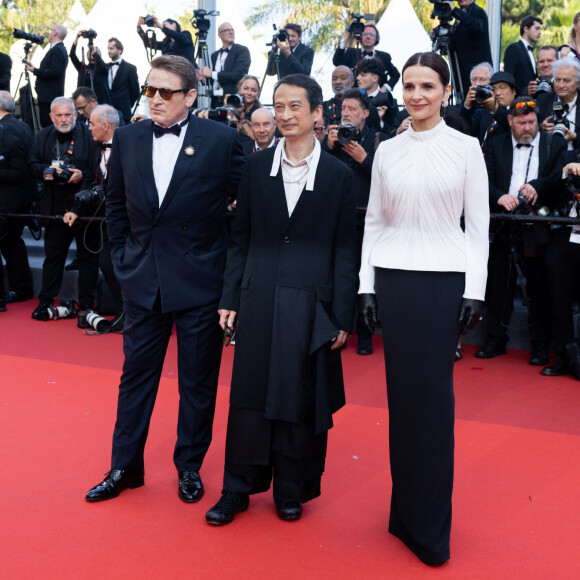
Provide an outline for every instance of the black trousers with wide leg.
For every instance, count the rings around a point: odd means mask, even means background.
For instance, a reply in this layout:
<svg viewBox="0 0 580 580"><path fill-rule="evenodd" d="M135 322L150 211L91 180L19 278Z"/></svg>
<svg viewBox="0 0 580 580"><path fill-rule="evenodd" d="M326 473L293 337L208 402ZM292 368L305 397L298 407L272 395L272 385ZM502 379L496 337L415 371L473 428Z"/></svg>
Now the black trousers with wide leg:
<svg viewBox="0 0 580 580"><path fill-rule="evenodd" d="M454 467L454 409L453 374L455 350L459 336L458 317L465 284L465 274L453 272L420 272L376 268L375 287L383 332L389 415L389 442L392 489L389 532L401 539L421 560L429 564L440 564L450 558L451 503Z"/></svg>

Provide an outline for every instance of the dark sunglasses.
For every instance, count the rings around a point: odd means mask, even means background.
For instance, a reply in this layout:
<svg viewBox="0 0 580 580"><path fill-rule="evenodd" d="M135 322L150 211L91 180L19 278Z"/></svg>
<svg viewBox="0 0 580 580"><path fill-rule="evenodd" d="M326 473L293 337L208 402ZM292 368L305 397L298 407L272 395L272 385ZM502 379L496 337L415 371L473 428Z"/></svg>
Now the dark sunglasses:
<svg viewBox="0 0 580 580"><path fill-rule="evenodd" d="M189 91L186 89L179 89L175 90L167 88L160 88L154 87L150 85L142 85L141 90L142 94L148 98L153 98L158 91L163 100L171 100L173 95L173 94L182 92L186 93Z"/></svg>

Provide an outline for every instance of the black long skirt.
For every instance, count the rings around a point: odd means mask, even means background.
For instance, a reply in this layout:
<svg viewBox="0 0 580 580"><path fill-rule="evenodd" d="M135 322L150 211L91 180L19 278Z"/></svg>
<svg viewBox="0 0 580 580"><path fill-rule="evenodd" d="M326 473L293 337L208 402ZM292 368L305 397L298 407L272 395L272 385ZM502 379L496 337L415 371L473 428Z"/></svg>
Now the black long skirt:
<svg viewBox="0 0 580 580"><path fill-rule="evenodd" d="M451 504L454 462L454 406L453 377L454 359L459 333L457 321L465 282L465 274L453 272L420 272L376 268L375 285L384 344L389 414L389 441L392 490L389 532L401 539L421 560L429 564L440 564L450 558Z"/></svg>

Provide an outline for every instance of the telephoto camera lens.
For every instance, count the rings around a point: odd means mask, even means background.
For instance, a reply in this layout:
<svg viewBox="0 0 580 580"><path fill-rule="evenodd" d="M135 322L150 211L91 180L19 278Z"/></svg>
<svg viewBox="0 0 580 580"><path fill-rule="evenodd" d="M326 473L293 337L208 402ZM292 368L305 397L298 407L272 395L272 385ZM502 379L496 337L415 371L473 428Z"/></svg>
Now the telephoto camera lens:
<svg viewBox="0 0 580 580"><path fill-rule="evenodd" d="M86 316L86 322L96 331L100 334L104 334L110 332L111 328L111 324L109 320L101 316L95 312L89 312Z"/></svg>

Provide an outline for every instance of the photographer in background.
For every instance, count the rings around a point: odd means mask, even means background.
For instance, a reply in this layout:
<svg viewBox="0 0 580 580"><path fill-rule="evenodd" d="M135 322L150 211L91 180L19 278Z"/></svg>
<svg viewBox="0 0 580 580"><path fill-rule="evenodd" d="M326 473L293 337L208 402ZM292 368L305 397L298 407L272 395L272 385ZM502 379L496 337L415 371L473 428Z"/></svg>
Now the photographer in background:
<svg viewBox="0 0 580 580"><path fill-rule="evenodd" d="M352 69L356 80L358 73L358 66L361 61L366 58L376 58L383 64L384 83L380 89L392 91L400 77L400 73L393 63L390 54L375 49L375 47L380 41L380 35L377 27L373 24L365 24L362 32L361 41L361 49L352 48L347 48L348 44L352 43L354 36L349 30L346 31L342 40L333 57L333 63L335 66L344 65Z"/></svg>
<svg viewBox="0 0 580 580"><path fill-rule="evenodd" d="M165 19L161 25L157 17L152 15L148 15L144 17L139 17L137 24L137 32L142 40L146 49L151 49L155 51L160 51L164 55L170 55L181 56L195 64L193 40L190 31L182 31L179 23L171 18ZM153 37L149 37L143 29L143 25L160 29L165 34L165 38L160 42Z"/></svg>
<svg viewBox="0 0 580 580"><path fill-rule="evenodd" d="M253 140L247 140L242 143L245 158L258 151L263 150L276 145L278 141L275 135L277 125L274 116L271 111L265 108L260 108L255 110L251 117L251 126L254 138Z"/></svg>
<svg viewBox="0 0 580 580"><path fill-rule="evenodd" d="M531 80L528 85L526 94L537 99L542 92L553 92L553 85L552 81L553 75L553 65L558 59L558 51L556 47L549 45L541 47L538 51L537 60L538 78Z"/></svg>
<svg viewBox="0 0 580 580"><path fill-rule="evenodd" d="M51 126L51 102L56 98L64 95L65 75L68 64L68 55L63 43L68 31L63 25L55 24L49 32L48 39L51 46L42 60L38 68L31 64L25 64L26 69L37 77L35 85L39 111L39 124L44 128Z"/></svg>
<svg viewBox="0 0 580 580"><path fill-rule="evenodd" d="M323 102L323 117L327 124L332 125L340 124L341 119L342 99L342 95L353 87L354 83L354 78L352 70L348 67L344 65L340 65L335 68L332 73L331 82L332 89L334 93L334 97L328 100Z"/></svg>
<svg viewBox="0 0 580 580"><path fill-rule="evenodd" d="M565 58L557 61L552 65L553 73L554 92L542 94L538 98L539 111L538 116L543 132L552 133L558 126L558 132L561 132L568 143L568 150L580 149L580 109L578 105L578 97L580 93L580 63L573 59Z"/></svg>
<svg viewBox="0 0 580 580"><path fill-rule="evenodd" d="M45 186L42 201L42 213L52 216L63 216L75 205L75 194L80 190L83 178L89 175L89 162L93 141L86 126L75 121L77 116L73 100L59 96L52 102L50 115L53 125L42 130L35 136L29 167L31 174ZM42 275L42 288L39 294L39 304L32 314L32 319L47 320L47 311L61 287L65 263L72 240L76 239L79 274L78 280L79 306L80 311L92 310L98 274L99 224L85 224L71 228L61 221L49 220L45 228L44 243L45 258Z"/></svg>
<svg viewBox="0 0 580 580"><path fill-rule="evenodd" d="M279 51L278 65L279 77L280 79L290 74L300 73L310 75L314 57L314 53L311 48L301 43L302 33L302 28L299 24L290 23L285 25L284 29L286 33L287 41L282 41L276 34L276 47ZM275 60L269 59L266 75L276 75Z"/></svg>
<svg viewBox="0 0 580 580"><path fill-rule="evenodd" d="M507 332L513 307L517 271L515 266L521 258L529 298L529 311L532 341L530 364L542 366L548 364L551 324L544 252L549 240L550 230L538 224L530 228L524 224L510 224L502 221L496 228L490 248L486 294L487 312L487 338L485 344L475 353L478 358L492 358L506 353ZM548 149L547 135L539 132L536 102L527 97L521 97L514 100L510 108L508 120L511 128L511 132L490 140L485 157L489 181L490 213L508 212L513 213L526 213L545 204L544 198L549 190L549 175L556 165L558 157L565 149L565 141L560 138L554 139Z"/></svg>
<svg viewBox="0 0 580 580"><path fill-rule="evenodd" d="M457 57L457 63L452 62L455 82L457 86L460 78L464 95L470 85L470 73L474 66L479 63L492 61L488 29L488 22L487 15L484 9L475 4L474 0L456 0L460 8L454 8L452 2L446 2L450 6L451 14L455 19L452 29L450 49ZM459 93L459 85L456 89Z"/></svg>
<svg viewBox="0 0 580 580"><path fill-rule="evenodd" d="M8 54L0 52L0 90L2 90L10 92L10 85L11 75L12 61Z"/></svg>
<svg viewBox="0 0 580 580"><path fill-rule="evenodd" d="M380 142L387 139L386 135L365 123L369 117L370 102L366 94L355 89L344 92L342 103L341 126L334 125L328 126L328 134L323 143L322 148L345 163L354 173L353 190L357 209L367 209L370 190L372 165L376 149ZM357 316L357 329L358 339L357 354L362 355L369 355L373 352L371 331L359 325ZM360 261L364 228L364 214L357 214L357 246L358 266L360 269Z"/></svg>

